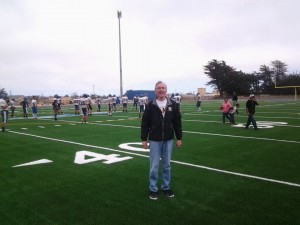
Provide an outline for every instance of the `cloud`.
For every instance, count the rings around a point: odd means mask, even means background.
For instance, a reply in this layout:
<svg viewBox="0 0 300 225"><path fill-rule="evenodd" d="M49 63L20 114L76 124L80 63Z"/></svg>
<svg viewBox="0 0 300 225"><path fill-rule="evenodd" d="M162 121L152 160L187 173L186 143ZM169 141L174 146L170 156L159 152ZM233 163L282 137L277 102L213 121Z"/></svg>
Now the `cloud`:
<svg viewBox="0 0 300 225"><path fill-rule="evenodd" d="M96 94L120 94L119 44L119 40L117 10L121 10L122 66L124 91L132 89L152 89L157 80L164 80L170 89L181 93L197 91L197 88L202 87L209 81L203 70L203 66L213 59L224 60L227 64L245 72L258 71L260 65L267 64L277 59L287 64L290 72L299 70L299 40L300 29L297 24L300 18L297 11L300 5L296 0L279 1L227 0L197 1L161 0L145 1L123 0L71 0L27 0L23 1L11 0L2 0L0 4L0 64L1 86L15 94L42 94L46 95L80 93L90 93L95 89Z"/></svg>

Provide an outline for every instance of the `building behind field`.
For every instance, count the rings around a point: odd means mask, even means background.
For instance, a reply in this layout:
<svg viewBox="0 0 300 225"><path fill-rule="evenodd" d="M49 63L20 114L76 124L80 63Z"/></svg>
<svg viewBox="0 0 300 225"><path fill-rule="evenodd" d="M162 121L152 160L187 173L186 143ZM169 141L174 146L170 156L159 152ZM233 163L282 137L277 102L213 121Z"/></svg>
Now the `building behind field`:
<svg viewBox="0 0 300 225"><path fill-rule="evenodd" d="M152 90L128 90L126 93L127 96L129 100L131 100L136 96L140 97L141 96L147 95L149 100L151 100L155 98L155 92Z"/></svg>
<svg viewBox="0 0 300 225"><path fill-rule="evenodd" d="M200 96L205 96L206 92L206 88L198 88L197 93L198 94L202 95Z"/></svg>
<svg viewBox="0 0 300 225"><path fill-rule="evenodd" d="M215 97L220 96L220 93L219 92L215 90L211 93L207 93L206 90L206 88L198 88L197 90L197 94L201 94L199 95L204 96Z"/></svg>

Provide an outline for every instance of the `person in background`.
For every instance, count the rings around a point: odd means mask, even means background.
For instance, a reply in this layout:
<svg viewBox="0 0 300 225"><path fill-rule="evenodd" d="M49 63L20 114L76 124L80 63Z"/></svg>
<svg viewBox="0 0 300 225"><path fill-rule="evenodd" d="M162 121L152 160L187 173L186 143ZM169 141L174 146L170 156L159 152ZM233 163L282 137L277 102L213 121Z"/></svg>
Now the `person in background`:
<svg viewBox="0 0 300 225"><path fill-rule="evenodd" d="M255 130L258 130L257 124L255 118L254 119L255 110L255 106L258 105L259 105L254 95L255 94L251 94L249 97L249 98L246 103L246 112L248 116L247 125L246 123L245 129L249 129L248 128L252 122L252 124Z"/></svg>
<svg viewBox="0 0 300 225"><path fill-rule="evenodd" d="M59 112L59 104L57 98L54 98L52 104L52 106L54 114L54 120L57 121L57 116Z"/></svg>
<svg viewBox="0 0 300 225"><path fill-rule="evenodd" d="M122 106L123 106L122 110L123 114L125 111L127 114L128 101L128 97L125 95L123 95L122 99L121 97Z"/></svg>
<svg viewBox="0 0 300 225"><path fill-rule="evenodd" d="M6 125L8 118L8 113L9 103L9 99L7 98L1 98L0 101L0 106L1 116L2 132L5 132Z"/></svg>
<svg viewBox="0 0 300 225"><path fill-rule="evenodd" d="M75 96L75 97L72 102L73 102L74 107L75 111L75 115L80 115L80 109L79 105L80 99L78 96Z"/></svg>
<svg viewBox="0 0 300 225"><path fill-rule="evenodd" d="M222 112L222 121L224 125L225 123L225 116L230 122L231 124L232 122L228 114L229 114L229 110L231 107L231 106L230 102L229 102L227 97L225 97L223 102L221 106L220 107L220 108Z"/></svg>
<svg viewBox="0 0 300 225"><path fill-rule="evenodd" d="M100 112L101 112L101 110L102 98L99 96L97 96L96 101L97 107L97 111Z"/></svg>
<svg viewBox="0 0 300 225"><path fill-rule="evenodd" d="M16 107L16 102L14 98L13 97L10 101L11 116L12 117L14 117L14 115Z"/></svg>
<svg viewBox="0 0 300 225"><path fill-rule="evenodd" d="M180 97L179 93L176 93L174 97L174 101L178 104L182 103L181 102L181 95Z"/></svg>
<svg viewBox="0 0 300 225"><path fill-rule="evenodd" d="M138 96L134 96L133 101L133 109L135 109L137 111L138 104L139 100Z"/></svg>
<svg viewBox="0 0 300 225"><path fill-rule="evenodd" d="M140 96L139 99L139 118L141 118L143 113L144 113L146 105L146 100L145 96Z"/></svg>
<svg viewBox="0 0 300 225"><path fill-rule="evenodd" d="M228 112L230 117L231 121L232 124L236 124L235 121L235 114L237 110L239 107L239 103L236 103L236 105L230 108Z"/></svg>
<svg viewBox="0 0 300 225"><path fill-rule="evenodd" d="M119 95L117 98L116 96L116 109L118 109L119 111L121 102ZM116 111L116 110L115 109L115 111Z"/></svg>
<svg viewBox="0 0 300 225"><path fill-rule="evenodd" d="M150 162L149 183L150 199L154 200L158 200L158 185L157 187L160 160L162 165L162 178L161 189L164 195L168 197L174 197L174 192L170 189L171 171L171 164L170 164L174 140L174 136L176 136L176 147L181 147L182 143L182 126L180 109L178 104L166 97L167 91L167 87L165 83L161 81L158 81L155 86L155 90L156 98L149 102L147 105L141 121L141 139L143 148L147 149L149 140L150 152Z"/></svg>
<svg viewBox="0 0 300 225"><path fill-rule="evenodd" d="M201 105L201 97L200 93L197 93L196 100L196 106L198 109L198 111L201 111L201 107L200 109Z"/></svg>
<svg viewBox="0 0 300 225"><path fill-rule="evenodd" d="M236 93L237 92L233 92L232 101L232 105L233 107L236 106L236 105L238 101L238 97ZM236 110L236 114L238 114L238 110Z"/></svg>
<svg viewBox="0 0 300 225"><path fill-rule="evenodd" d="M88 101L87 105L88 115L92 116L92 100L90 96L87 96L87 101Z"/></svg>
<svg viewBox="0 0 300 225"><path fill-rule="evenodd" d="M20 102L20 106L21 105L23 110L23 114L24 118L28 118L28 110L29 104L26 97L25 98L24 96L23 101Z"/></svg>
<svg viewBox="0 0 300 225"><path fill-rule="evenodd" d="M80 101L79 103L81 108L82 114L82 123L87 123L88 112L89 102L88 96L87 94L83 94L81 98L80 97Z"/></svg>
<svg viewBox="0 0 300 225"><path fill-rule="evenodd" d="M31 102L32 113L33 119L37 119L37 101L35 96L33 96L33 98Z"/></svg>
<svg viewBox="0 0 300 225"><path fill-rule="evenodd" d="M113 106L113 97L109 95L108 98L107 102L108 100L108 116L112 116Z"/></svg>
<svg viewBox="0 0 300 225"><path fill-rule="evenodd" d="M57 99L58 107L58 114L63 114L62 109L61 107L62 103L60 98Z"/></svg>

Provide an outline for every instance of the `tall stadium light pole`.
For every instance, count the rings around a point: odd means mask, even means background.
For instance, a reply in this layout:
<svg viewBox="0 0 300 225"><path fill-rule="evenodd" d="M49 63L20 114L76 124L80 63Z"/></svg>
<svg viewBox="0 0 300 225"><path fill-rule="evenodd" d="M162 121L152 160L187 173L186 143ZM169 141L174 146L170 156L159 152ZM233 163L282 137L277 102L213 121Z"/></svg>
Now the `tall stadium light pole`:
<svg viewBox="0 0 300 225"><path fill-rule="evenodd" d="M117 11L118 20L119 28L119 53L120 69L120 98L123 94L123 88L122 73L122 62L121 47L121 33L120 18L122 17L122 13L121 11Z"/></svg>

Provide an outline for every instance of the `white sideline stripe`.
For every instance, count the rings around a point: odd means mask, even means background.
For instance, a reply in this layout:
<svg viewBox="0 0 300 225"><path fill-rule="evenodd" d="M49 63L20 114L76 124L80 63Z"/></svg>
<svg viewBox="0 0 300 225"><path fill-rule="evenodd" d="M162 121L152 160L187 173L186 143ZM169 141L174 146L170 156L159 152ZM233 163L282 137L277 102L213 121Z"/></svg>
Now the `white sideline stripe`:
<svg viewBox="0 0 300 225"><path fill-rule="evenodd" d="M259 137L241 136L234 135L218 134L201 132L187 131L183 131L183 133L199 134L204 135L218 136L234 138L254 139L257 140L272 141L288 143L300 144L300 141L294 141L278 139L266 138ZM92 124L102 126L107 126L120 127L131 128L140 129L140 127L124 125L114 124L103 124L95 123L91 122L90 124ZM75 121L66 121L68 122L79 123L81 122Z"/></svg>
<svg viewBox="0 0 300 225"><path fill-rule="evenodd" d="M264 138L256 137L240 136L234 135L218 134L209 133L199 132L187 131L183 131L184 133L199 134L215 136L230 137L234 138L238 138L251 139L260 140L273 141L280 142L291 143L300 144L300 141L281 140L281 139Z"/></svg>
<svg viewBox="0 0 300 225"><path fill-rule="evenodd" d="M245 177L259 180L276 183L282 184L290 186L300 187L300 184L289 182L283 181L267 178L256 176L245 174L234 172L223 170L218 169L204 166L187 163L178 161L173 161L173 160L171 161L178 164L185 165L200 168L217 172L234 175L237 176Z"/></svg>
<svg viewBox="0 0 300 225"><path fill-rule="evenodd" d="M216 123L220 124L220 121L214 121L200 120L181 120L183 121L190 122L194 122L209 123ZM290 125L276 124L276 126L289 127L299 128L300 126L294 125ZM259 122L258 120L257 122Z"/></svg>
<svg viewBox="0 0 300 225"><path fill-rule="evenodd" d="M237 176L243 177L260 180L269 182L282 184L285 185L299 187L300 189L300 184L289 182L272 179L261 177L245 174L228 171L199 165L188 163L172 160L170 161L173 163L204 169L221 173L229 174ZM149 158L149 156L141 154L135 153L119 150L103 147L91 145L84 144L76 142L63 140L54 138L50 138L36 135L18 132L13 131L9 131L9 132L21 135L29 136L44 139L49 140L66 143L88 147L94 148L107 150L110 151L120 152L126 154L134 155L139 156L146 158Z"/></svg>
<svg viewBox="0 0 300 225"><path fill-rule="evenodd" d="M94 148L108 150L108 151L112 151L124 153L139 156L144 157L148 157L148 156L136 153L128 152L120 150L113 149L105 147L96 146L92 145L84 144L76 142L59 139L46 137L45 137L37 135L30 134L19 132L13 131L9 131L9 132L21 135L29 136L38 138L43 139L54 141L66 143L70 144L79 145L81 146Z"/></svg>

